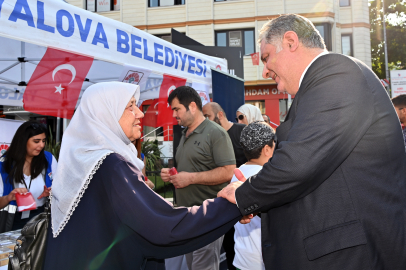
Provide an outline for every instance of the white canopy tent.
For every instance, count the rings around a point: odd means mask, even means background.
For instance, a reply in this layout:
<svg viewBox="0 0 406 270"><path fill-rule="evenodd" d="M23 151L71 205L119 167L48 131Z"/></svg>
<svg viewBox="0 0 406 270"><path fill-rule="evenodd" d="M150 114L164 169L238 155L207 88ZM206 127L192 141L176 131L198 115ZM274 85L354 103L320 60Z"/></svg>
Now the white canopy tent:
<svg viewBox="0 0 406 270"><path fill-rule="evenodd" d="M37 65L45 53L48 47L94 58L95 60L88 73L82 87L82 93L90 85L97 82L117 80L122 72L124 65L137 66L152 71L147 84L141 90L141 99L158 98L160 83L164 74L187 79L187 83L205 85L211 93L211 68L227 70L227 60L209 56L182 48L131 26L76 7L60 0L0 0L0 105L19 107L23 106L23 94Z"/></svg>
<svg viewBox="0 0 406 270"><path fill-rule="evenodd" d="M151 70L156 75L151 75L151 79L159 79L161 74L167 74L187 79L189 83L199 83L211 86L211 68L218 68L222 70L227 70L227 60L209 56L182 48L131 26L76 7L59 0L47 0L43 1L29 0L2 0L0 4L0 44L2 44L0 52L0 105L21 106L25 83L28 83L32 73L48 47L54 48L91 57L97 60L92 66L87 77L88 81L84 82L83 90L93 83L102 81L115 80L119 77L123 64L132 65ZM141 89L146 93L145 89Z"/></svg>

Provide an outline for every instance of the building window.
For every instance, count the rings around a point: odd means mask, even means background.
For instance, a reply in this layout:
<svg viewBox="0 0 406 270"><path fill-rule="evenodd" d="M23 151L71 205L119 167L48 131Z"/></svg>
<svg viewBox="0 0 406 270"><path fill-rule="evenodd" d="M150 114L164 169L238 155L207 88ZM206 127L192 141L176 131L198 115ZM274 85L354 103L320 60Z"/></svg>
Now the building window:
<svg viewBox="0 0 406 270"><path fill-rule="evenodd" d="M321 24L314 24L316 29L318 30L320 34L323 38L327 49L328 51L332 51L332 40L331 29L331 25L328 23L323 23Z"/></svg>
<svg viewBox="0 0 406 270"><path fill-rule="evenodd" d="M156 7L167 6L180 5L184 5L186 0L148 0L148 7Z"/></svg>
<svg viewBox="0 0 406 270"><path fill-rule="evenodd" d="M94 12L103 12L107 11L120 10L120 0L101 0L95 1L97 0L86 0L86 10Z"/></svg>
<svg viewBox="0 0 406 270"><path fill-rule="evenodd" d="M342 7L350 6L350 0L341 0L339 1L340 7Z"/></svg>
<svg viewBox="0 0 406 270"><path fill-rule="evenodd" d="M250 104L259 108L262 114L265 114L265 101L261 100L262 101L253 101L249 100L251 101L246 100L245 103L246 104Z"/></svg>
<svg viewBox="0 0 406 270"><path fill-rule="evenodd" d="M341 35L341 40L342 54L350 56L353 56L352 41L352 36L351 34Z"/></svg>
<svg viewBox="0 0 406 270"><path fill-rule="evenodd" d="M242 47L244 50L244 55L248 55L255 52L255 34L254 29L244 29L242 30L217 31L215 34L216 38L216 46L221 47Z"/></svg>

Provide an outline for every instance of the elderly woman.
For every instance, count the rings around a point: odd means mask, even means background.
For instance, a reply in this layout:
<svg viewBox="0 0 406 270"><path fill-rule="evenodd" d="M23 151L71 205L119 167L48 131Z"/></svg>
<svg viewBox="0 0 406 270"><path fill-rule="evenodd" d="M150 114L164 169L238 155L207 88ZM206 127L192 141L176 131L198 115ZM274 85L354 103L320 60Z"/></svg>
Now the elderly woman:
<svg viewBox="0 0 406 270"><path fill-rule="evenodd" d="M237 109L236 116L236 120L238 123L247 125L253 122L258 121L264 121L261 112L259 108L253 105L249 104L245 104L241 106Z"/></svg>
<svg viewBox="0 0 406 270"><path fill-rule="evenodd" d="M162 259L181 255L209 244L230 229L241 216L237 207L222 199L208 200L200 207L182 208L174 209L172 205L151 190L142 179L143 162L137 158L137 151L131 142L140 137L141 133L139 124L143 114L136 105L140 95L138 86L116 82L95 84L86 90L82 98L81 103L64 135L57 172L53 185L51 204L51 212L52 226L49 226L44 269L60 270L83 269L165 269Z"/></svg>

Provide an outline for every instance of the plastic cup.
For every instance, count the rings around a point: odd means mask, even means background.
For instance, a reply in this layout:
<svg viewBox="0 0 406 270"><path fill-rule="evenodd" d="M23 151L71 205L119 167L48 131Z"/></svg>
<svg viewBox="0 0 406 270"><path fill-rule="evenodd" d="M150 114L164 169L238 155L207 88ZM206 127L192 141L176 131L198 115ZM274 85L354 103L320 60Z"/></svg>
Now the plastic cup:
<svg viewBox="0 0 406 270"><path fill-rule="evenodd" d="M173 167L169 170L169 174L172 176L178 174L178 173L175 167Z"/></svg>
<svg viewBox="0 0 406 270"><path fill-rule="evenodd" d="M17 206L18 206L18 211L20 212L32 210L38 209L34 198L30 191L29 192L25 194L21 194L17 193L15 194Z"/></svg>

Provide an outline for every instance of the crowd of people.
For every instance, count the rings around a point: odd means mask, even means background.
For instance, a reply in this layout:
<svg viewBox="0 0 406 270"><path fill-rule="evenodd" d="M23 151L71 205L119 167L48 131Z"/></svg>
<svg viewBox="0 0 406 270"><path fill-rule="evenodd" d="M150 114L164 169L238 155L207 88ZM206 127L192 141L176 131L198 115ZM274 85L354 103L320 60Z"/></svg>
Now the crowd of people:
<svg viewBox="0 0 406 270"><path fill-rule="evenodd" d="M404 269L406 265L406 131L400 127L406 124L406 94L390 100L380 82L367 66L354 58L327 52L323 39L310 21L299 15L288 14L269 21L260 31L260 55L264 64L263 77L275 79L279 90L295 96L286 119L275 131L270 125L270 118L253 105L244 104L236 112L236 123L230 122L220 104L211 102L203 106L199 94L189 86L178 87L168 96L168 102L179 125L185 127L176 154L177 174L171 173L169 167L161 170L162 181L172 183L176 189L177 207L166 201L152 190L145 180L144 163L133 143L141 137L140 120L144 115L136 105L140 97L140 88L135 85L117 82L99 83L88 88L82 96L81 102L64 135L58 163L50 153L44 150L47 132L44 126L32 121L22 124L16 133L10 147L0 160L0 205L1 210L0 232L22 228L28 220L42 211L46 196L51 200L51 224L48 229L44 269L170 269L175 262L167 259L181 256L189 270L219 269L221 245L226 248L228 269L250 270L259 269ZM30 212L16 212L15 194L29 192L35 197L38 209Z"/></svg>

